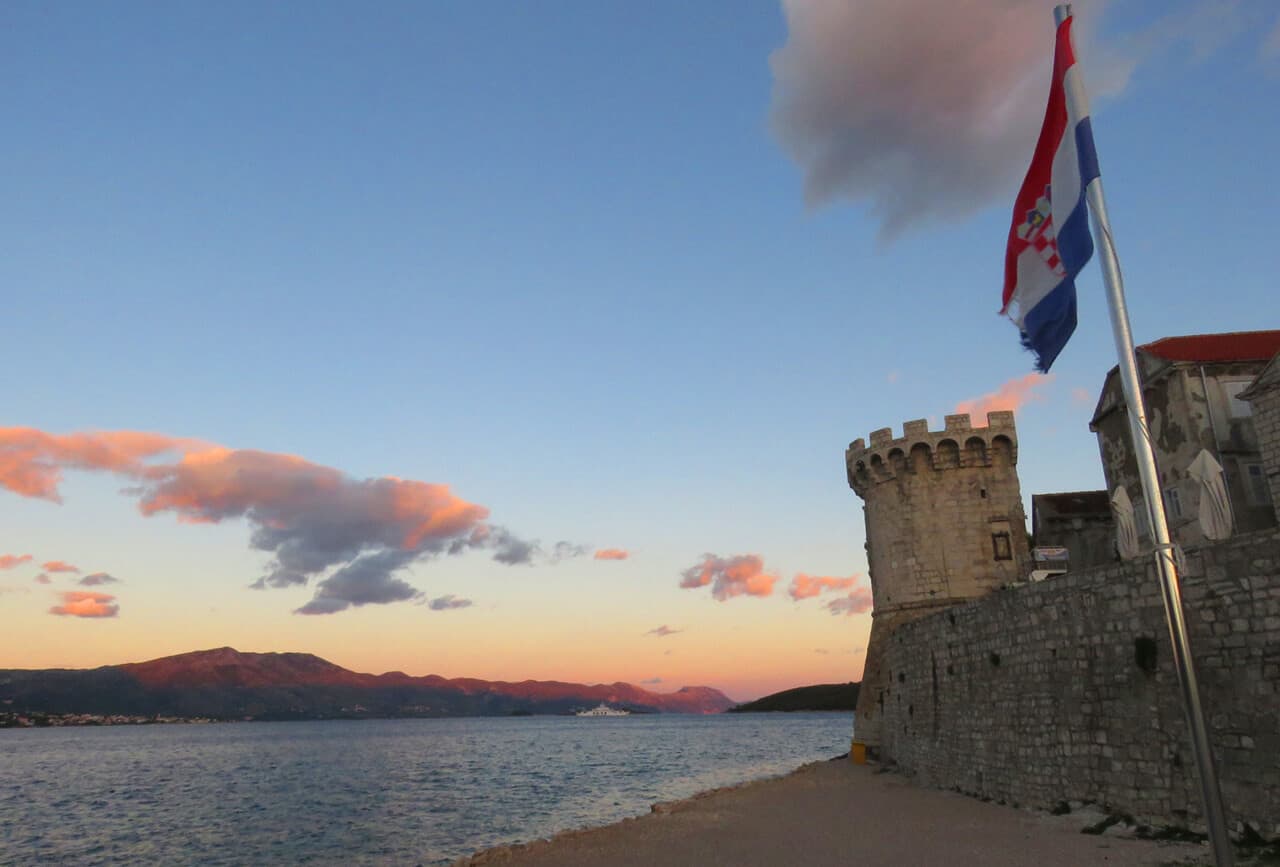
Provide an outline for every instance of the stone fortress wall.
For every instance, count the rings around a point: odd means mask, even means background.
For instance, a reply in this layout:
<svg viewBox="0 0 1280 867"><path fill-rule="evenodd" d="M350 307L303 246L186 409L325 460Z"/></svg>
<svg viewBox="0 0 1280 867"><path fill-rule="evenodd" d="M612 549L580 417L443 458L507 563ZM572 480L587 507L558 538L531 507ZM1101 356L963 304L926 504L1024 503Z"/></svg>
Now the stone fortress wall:
<svg viewBox="0 0 1280 867"><path fill-rule="evenodd" d="M909 423L904 437L896 440L885 430L853 443L845 456L850 485L864 499L875 610L854 734L869 750L927 784L1026 806L1051 808L1064 801L1094 801L1150 825L1204 829L1195 773L1157 577L1150 556L1077 571L1036 583L1024 583L1026 547L1009 561L979 562L978 552L1002 514L1014 528L1023 528L1012 413L991 413L988 429L974 429L987 447L986 457L966 451L968 418L949 416L945 432L929 433L923 422ZM1188 545L1182 583L1184 607L1230 823L1239 835L1246 825L1266 839L1280 839L1280 531L1273 528L1234 536L1223 543ZM1280 404L1280 383L1252 397L1262 414L1263 456L1270 479L1280 475ZM958 467L946 439L961 450Z"/></svg>
<svg viewBox="0 0 1280 867"><path fill-rule="evenodd" d="M898 627L889 637L880 660L889 684L884 697L880 753L924 783L1025 806L1048 808L1071 800L1096 802L1155 827L1189 827L1203 832L1200 798L1157 577L1148 557L1003 590ZM1246 822L1265 839L1280 838L1280 532L1269 529L1189 552L1181 583L1186 617L1229 821L1239 834Z"/></svg>

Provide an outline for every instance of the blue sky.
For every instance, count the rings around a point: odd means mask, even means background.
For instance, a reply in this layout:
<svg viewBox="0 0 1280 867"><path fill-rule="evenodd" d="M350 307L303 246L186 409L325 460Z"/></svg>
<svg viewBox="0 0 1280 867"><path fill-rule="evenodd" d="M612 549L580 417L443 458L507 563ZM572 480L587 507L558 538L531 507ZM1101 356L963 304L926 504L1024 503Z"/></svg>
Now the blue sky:
<svg viewBox="0 0 1280 867"><path fill-rule="evenodd" d="M92 563L122 577L118 623L81 623L44 616L50 602L26 572L7 573L0 605L27 626L0 641L0 664L100 664L192 648L182 641L315 651L355 667L486 676L712 681L742 695L795 683L856 678L868 617L833 617L816 603L776 599L794 572L841 576L865 572L860 503L844 482L843 447L872 429L944 413L1032 370L1012 325L997 316L1008 211L1026 160L966 211L918 222L888 242L868 200L837 196L820 207L805 206L803 173L770 125L775 82L769 56L788 41L788 19L778 4L151 3L59 4L9 3L0 42L2 188L0 282L11 316L0 364L11 375L5 424L49 431L142 430L303 457L360 478L388 476L443 483L525 537L631 550L612 572L584 559L510 572L477 555L415 564L409 580L432 596L448 592L476 599L473 611L433 612L410 605L367 606L323 619L292 616L308 591L246 591L262 569L242 521L192 527L163 516L141 519L113 477L68 472L61 506L5 494L0 551ZM1096 8L1083 52L1125 69L1094 102L1094 130L1139 342L1173 334L1275 326L1273 247L1280 64L1270 4L1114 2ZM1023 494L1101 486L1088 402L1115 359L1096 264L1079 281L1081 326L1035 401L1018 410ZM682 668L656 653L614 675L549 652L545 671L522 655L578 628L633 634L640 623L679 625L699 664ZM776 598L720 601L676 586L682 571L705 554L759 554L782 578ZM158 620L196 595L203 612L166 639ZM752 679L729 663L760 645L778 672ZM1047 84L1052 4L1044 6L1038 73ZM874 34L885 3L861 3L860 29ZM386 644L398 629L416 636L410 651Z"/></svg>

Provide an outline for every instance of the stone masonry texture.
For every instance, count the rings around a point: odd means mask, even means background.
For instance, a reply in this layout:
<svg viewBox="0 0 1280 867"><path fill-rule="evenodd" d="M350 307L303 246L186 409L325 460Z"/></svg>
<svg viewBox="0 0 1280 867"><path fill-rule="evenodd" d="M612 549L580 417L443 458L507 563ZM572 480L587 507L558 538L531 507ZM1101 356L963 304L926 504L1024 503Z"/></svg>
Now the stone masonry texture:
<svg viewBox="0 0 1280 867"><path fill-rule="evenodd" d="M876 666L885 688L880 702L880 755L925 784L1030 807L1050 808L1064 801L1092 801L1156 827L1173 826L1203 831L1200 799L1158 582L1151 562L1145 558L998 590L986 596L896 624L885 635ZM1280 531L1270 528L1188 551L1181 585L1188 627L1230 826L1238 834L1246 824L1266 839L1280 838Z"/></svg>

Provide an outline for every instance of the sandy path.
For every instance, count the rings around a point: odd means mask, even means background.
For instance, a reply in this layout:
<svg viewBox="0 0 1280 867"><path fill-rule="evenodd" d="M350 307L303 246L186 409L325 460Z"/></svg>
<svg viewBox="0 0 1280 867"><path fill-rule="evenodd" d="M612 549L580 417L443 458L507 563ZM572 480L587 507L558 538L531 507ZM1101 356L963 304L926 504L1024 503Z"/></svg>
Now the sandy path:
<svg viewBox="0 0 1280 867"><path fill-rule="evenodd" d="M814 865L1031 865L1035 867L1082 867L1086 865L1160 865L1207 859L1207 847L1085 835L1079 830L1087 822L1080 816L1053 817L983 802L957 794L915 787L896 774L876 774L874 768L840 760L811 764L785 777L707 793L688 800L661 806L658 812L602 828L566 833L549 841L485 851L458 864L566 867L572 865Z"/></svg>

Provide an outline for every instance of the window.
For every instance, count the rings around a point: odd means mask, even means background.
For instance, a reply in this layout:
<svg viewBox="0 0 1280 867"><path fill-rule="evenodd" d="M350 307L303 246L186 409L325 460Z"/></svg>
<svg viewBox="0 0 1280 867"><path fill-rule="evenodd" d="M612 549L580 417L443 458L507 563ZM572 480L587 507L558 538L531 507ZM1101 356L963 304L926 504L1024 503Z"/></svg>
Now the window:
<svg viewBox="0 0 1280 867"><path fill-rule="evenodd" d="M992 533L993 553L993 558L998 561L1003 560L1011 560L1012 558L1010 533Z"/></svg>
<svg viewBox="0 0 1280 867"><path fill-rule="evenodd" d="M1183 516L1183 508L1181 500L1180 490L1176 487L1170 487L1164 491L1167 514L1171 520L1180 520Z"/></svg>
<svg viewBox="0 0 1280 867"><path fill-rule="evenodd" d="M1237 418L1248 417L1252 415L1252 405L1238 396L1250 385L1248 380L1224 381L1222 387L1227 398L1228 410L1230 418Z"/></svg>
<svg viewBox="0 0 1280 867"><path fill-rule="evenodd" d="M1152 538L1150 515L1145 505L1145 500L1142 498L1136 498L1132 501L1135 517L1136 529L1140 540Z"/></svg>
<svg viewBox="0 0 1280 867"><path fill-rule="evenodd" d="M1270 503L1270 497L1264 466L1258 463L1249 463L1241 465L1244 471L1247 497L1249 502L1254 505L1266 505Z"/></svg>

